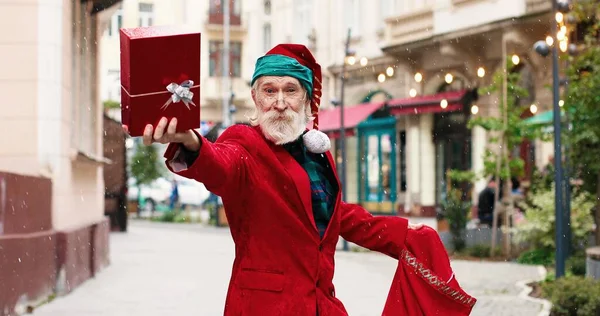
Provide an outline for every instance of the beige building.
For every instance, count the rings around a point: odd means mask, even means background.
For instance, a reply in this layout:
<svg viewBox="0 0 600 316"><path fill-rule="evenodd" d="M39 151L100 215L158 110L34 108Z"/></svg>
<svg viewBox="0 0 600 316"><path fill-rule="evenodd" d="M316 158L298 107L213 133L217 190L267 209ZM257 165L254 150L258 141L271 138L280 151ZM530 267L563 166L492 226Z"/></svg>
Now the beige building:
<svg viewBox="0 0 600 316"><path fill-rule="evenodd" d="M53 291L68 292L108 263L108 224L104 216L102 134L102 115L98 90L98 43L104 21L110 17L113 5L119 1L81 1L77 0L47 1L22 0L18 1L0 1L0 91L5 99L0 105L0 118L4 135L0 143L0 315L11 315L29 302L47 298Z"/></svg>
<svg viewBox="0 0 600 316"><path fill-rule="evenodd" d="M476 115L497 115L497 95L480 95L479 88L490 85L493 72L500 69L503 43L509 56L518 56L523 82L531 97L521 102L537 105L539 112L551 107L551 94L544 86L550 82L550 61L537 56L532 47L535 42L546 38L553 18L550 13L550 2L537 0L509 0L500 2L491 0L384 0L372 1L358 0L318 2L311 0L273 0L271 5L273 12L271 40L275 43L290 41L303 43L311 48L324 69L324 93L321 115L321 128L337 139L339 135L340 119L339 109L333 109L331 103L341 97L340 75L343 61L347 63L345 92L347 148L347 200L361 203L375 213L393 213L432 216L445 197L447 182L445 175L448 169L483 170L482 156L488 146L489 135L481 128L467 129L466 124L469 118ZM552 151L552 144L537 142L514 149L513 153L526 159L528 172L547 163ZM344 45L349 27L351 31L350 46L353 58L345 58ZM471 197L475 202L477 194L486 184L483 178L474 184ZM339 151L333 148L340 162Z"/></svg>

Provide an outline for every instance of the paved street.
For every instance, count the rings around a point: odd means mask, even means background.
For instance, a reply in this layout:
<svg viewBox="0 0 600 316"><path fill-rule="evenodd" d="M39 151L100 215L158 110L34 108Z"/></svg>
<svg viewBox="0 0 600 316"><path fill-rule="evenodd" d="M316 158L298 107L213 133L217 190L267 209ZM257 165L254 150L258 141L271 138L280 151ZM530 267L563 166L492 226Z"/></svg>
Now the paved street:
<svg viewBox="0 0 600 316"><path fill-rule="evenodd" d="M221 315L223 308L233 256L233 244L226 229L218 229L186 224L167 224L133 221L129 233L115 233L111 234L111 265L94 279L85 283L68 296L61 297L35 311L35 316L94 316L98 315L115 316L143 315L147 316L170 315L176 316ZM509 263L494 263L455 261L453 265L459 281L467 292L479 299L472 315L538 315L542 305L516 297L522 290L515 285L518 281L526 279L540 279L538 267L517 265ZM383 255L372 253L338 252L336 262L336 276L334 281L338 297L344 302L351 316L364 316L380 315L397 262Z"/></svg>

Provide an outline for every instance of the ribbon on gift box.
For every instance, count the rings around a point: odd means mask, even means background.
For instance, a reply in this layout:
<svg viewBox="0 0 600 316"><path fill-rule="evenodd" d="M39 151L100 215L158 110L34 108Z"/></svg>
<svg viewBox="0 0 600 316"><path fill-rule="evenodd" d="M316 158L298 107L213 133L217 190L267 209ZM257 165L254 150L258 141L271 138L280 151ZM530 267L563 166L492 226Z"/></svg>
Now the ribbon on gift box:
<svg viewBox="0 0 600 316"><path fill-rule="evenodd" d="M134 95L130 95L126 89L123 89L131 98L162 94L171 93L171 95L167 101L161 106L161 109L164 110L172 103L183 102L186 107L190 110L190 105L197 106L192 100L194 93L190 90L200 86L198 85L194 86L194 82L191 80L186 80L179 84L172 82L166 88L167 91L142 94Z"/></svg>
<svg viewBox="0 0 600 316"><path fill-rule="evenodd" d="M171 98L170 97L160 109L165 109L172 103L183 102L189 111L190 107L189 104L196 106L192 100L194 94L190 90L193 86L193 80L187 80L178 85L179 84L171 83L167 86L167 90L172 93Z"/></svg>

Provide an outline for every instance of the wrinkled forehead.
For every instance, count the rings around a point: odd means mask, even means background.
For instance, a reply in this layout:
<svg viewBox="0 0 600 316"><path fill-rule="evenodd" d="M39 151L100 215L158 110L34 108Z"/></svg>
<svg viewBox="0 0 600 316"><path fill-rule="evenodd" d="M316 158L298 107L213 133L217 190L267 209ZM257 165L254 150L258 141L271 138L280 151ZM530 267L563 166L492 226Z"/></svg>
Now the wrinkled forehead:
<svg viewBox="0 0 600 316"><path fill-rule="evenodd" d="M263 76L259 78L258 78L256 82L258 87L266 85L277 86L283 86L292 85L300 87L302 87L298 79L295 78L290 76Z"/></svg>

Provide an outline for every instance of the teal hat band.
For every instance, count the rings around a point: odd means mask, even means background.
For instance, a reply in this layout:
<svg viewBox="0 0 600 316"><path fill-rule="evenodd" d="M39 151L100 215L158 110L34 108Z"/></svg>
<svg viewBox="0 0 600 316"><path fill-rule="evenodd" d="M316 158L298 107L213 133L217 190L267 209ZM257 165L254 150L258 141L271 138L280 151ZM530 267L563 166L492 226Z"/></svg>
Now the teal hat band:
<svg viewBox="0 0 600 316"><path fill-rule="evenodd" d="M257 61L255 67L255 71L252 78L251 85L253 85L258 78L262 76L289 76L298 79L301 84L307 91L309 96L312 96L313 86L312 80L313 76L312 71L307 67L299 63L296 59L282 55L273 54L260 57Z"/></svg>

